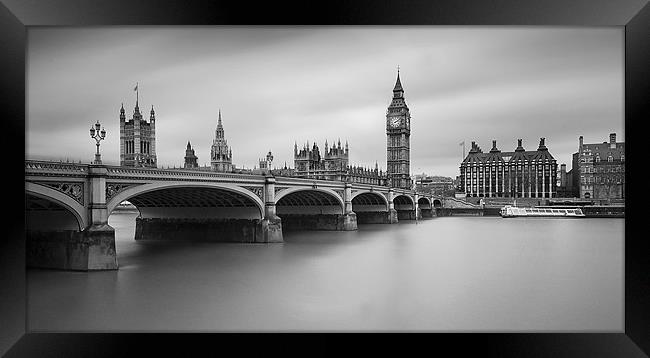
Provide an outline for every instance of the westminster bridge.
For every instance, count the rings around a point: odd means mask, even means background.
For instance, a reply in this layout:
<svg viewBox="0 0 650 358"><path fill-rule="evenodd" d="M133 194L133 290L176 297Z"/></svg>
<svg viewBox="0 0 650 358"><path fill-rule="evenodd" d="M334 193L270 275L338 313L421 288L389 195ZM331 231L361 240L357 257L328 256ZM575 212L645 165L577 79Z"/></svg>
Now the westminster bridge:
<svg viewBox="0 0 650 358"><path fill-rule="evenodd" d="M356 183L299 178L189 170L142 168L26 160L25 165L27 257L28 266L74 270L96 270L117 269L114 229L108 225L108 216L123 200L132 203L140 213L136 220L135 239L170 240L188 238L200 240L234 242L270 243L283 241L282 230L302 229L313 230L357 230L357 223L396 223L400 220L412 220L435 216L435 209L444 207L452 199L419 194L410 190Z"/></svg>

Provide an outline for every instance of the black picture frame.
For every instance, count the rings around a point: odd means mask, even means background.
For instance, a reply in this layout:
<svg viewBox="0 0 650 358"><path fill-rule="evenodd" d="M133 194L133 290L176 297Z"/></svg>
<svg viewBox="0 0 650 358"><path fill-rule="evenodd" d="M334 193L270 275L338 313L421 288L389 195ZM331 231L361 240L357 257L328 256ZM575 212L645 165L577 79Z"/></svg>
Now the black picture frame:
<svg viewBox="0 0 650 358"><path fill-rule="evenodd" d="M529 0L455 1L400 1L396 0L269 2L254 5L244 2L153 0L132 1L68 0L1 0L0 9L0 111L3 121L2 137L5 150L5 206L7 211L0 253L1 276L0 295L0 353L10 357L131 356L137 349L145 352L182 353L187 357L202 349L216 354L224 351L224 345L234 345L236 352L271 354L284 354L298 342L310 345L321 353L342 353L338 338L343 338L367 352L367 347L383 350L393 344L392 338L400 337L399 352L406 356L406 349L417 347L435 354L449 348L454 356L472 355L510 357L643 357L650 353L650 257L642 220L643 190L640 159L643 153L642 126L649 119L650 69L650 5L644 0L619 0L541 1ZM25 93L26 28L32 26L161 25L216 25L250 24L271 25L276 24L291 25L314 24L341 25L544 25L555 26L625 26L625 118L626 156L627 207L625 223L625 330L620 333L474 333L391 335L391 339L363 334L326 337L304 334L298 338L282 336L282 340L275 334L257 336L222 334L31 333L26 331L26 301L24 227L24 208L15 204L24 205L23 182L17 176L25 164L19 150L25 147L26 110Z"/></svg>

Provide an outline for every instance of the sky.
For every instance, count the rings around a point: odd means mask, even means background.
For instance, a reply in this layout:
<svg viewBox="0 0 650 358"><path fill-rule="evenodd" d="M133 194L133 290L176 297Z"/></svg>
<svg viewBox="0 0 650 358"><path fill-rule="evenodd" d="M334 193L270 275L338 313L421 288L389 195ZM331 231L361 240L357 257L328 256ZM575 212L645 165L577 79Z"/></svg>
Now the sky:
<svg viewBox="0 0 650 358"><path fill-rule="evenodd" d="M94 159L95 143L88 130L98 120L108 132L100 147L104 164L119 165L119 111L123 102L127 118L131 118L137 97L134 88L138 82L140 110L146 118L153 104L156 114L156 149L159 167L183 166L186 144L190 141L201 165L209 165L210 149L221 109L225 136L233 152L233 165L253 169L269 150L274 154L274 167L293 166L293 144L318 143L322 152L325 140L349 142L350 164L386 168L385 114L392 97L398 65L405 98L411 113L411 174L421 173L457 177L465 143L467 153L473 140L487 153L495 139L501 151L513 151L520 137L526 150L536 150L541 136L557 162L571 166L571 154L577 151L579 135L587 144L608 141L609 133L617 133L617 141L624 142L624 35L622 27L436 26L174 26L163 27L32 27L28 28L26 159L37 159L90 162Z"/></svg>

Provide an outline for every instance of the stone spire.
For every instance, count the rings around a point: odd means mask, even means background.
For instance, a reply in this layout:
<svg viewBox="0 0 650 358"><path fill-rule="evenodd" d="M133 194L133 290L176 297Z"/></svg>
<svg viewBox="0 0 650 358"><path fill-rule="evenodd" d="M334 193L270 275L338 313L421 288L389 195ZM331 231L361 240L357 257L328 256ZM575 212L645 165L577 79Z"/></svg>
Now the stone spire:
<svg viewBox="0 0 650 358"><path fill-rule="evenodd" d="M220 109L219 108L218 120L217 129L216 127L215 136L215 140L222 139L226 136L224 136L224 131L222 121Z"/></svg>
<svg viewBox="0 0 650 358"><path fill-rule="evenodd" d="M125 121L125 111L123 105L123 103L122 103L120 111L120 121Z"/></svg>
<svg viewBox="0 0 650 358"><path fill-rule="evenodd" d="M228 146L223 127L220 108L219 110L218 115L218 122L211 150L211 166L214 171L225 172L230 172L233 170L232 161L232 149Z"/></svg>
<svg viewBox="0 0 650 358"><path fill-rule="evenodd" d="M400 79L399 72L399 65L398 67L398 71L397 78L395 86L393 90L393 92L404 92Z"/></svg>

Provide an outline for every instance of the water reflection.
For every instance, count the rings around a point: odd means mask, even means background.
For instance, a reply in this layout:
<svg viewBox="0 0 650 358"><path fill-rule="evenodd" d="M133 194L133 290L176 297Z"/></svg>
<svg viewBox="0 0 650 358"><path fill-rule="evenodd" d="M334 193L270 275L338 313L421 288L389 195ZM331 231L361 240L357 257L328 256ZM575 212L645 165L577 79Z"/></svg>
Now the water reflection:
<svg viewBox="0 0 650 358"><path fill-rule="evenodd" d="M623 219L504 219L492 217L448 217L389 225L360 225L357 232L287 232L283 244L256 244L134 241L134 214L113 214L108 222L116 229L119 271L86 273L39 270L28 270L28 324L30 330L101 331L172 331L361 330L492 331L525 330L546 331L569 330L621 331L623 327Z"/></svg>

